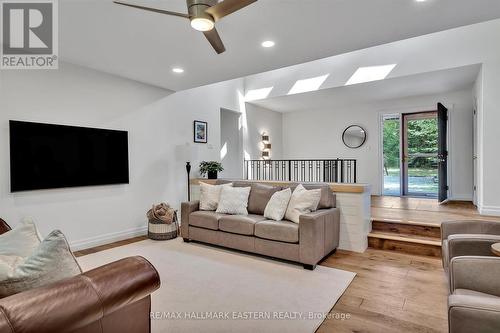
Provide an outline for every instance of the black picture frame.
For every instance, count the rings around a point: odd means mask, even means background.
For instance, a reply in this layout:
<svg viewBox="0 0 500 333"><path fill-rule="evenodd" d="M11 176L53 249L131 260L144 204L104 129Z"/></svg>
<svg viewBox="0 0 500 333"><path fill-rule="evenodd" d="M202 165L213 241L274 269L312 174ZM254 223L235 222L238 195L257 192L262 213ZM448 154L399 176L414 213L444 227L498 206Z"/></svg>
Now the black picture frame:
<svg viewBox="0 0 500 333"><path fill-rule="evenodd" d="M208 124L207 122L195 120L193 123L193 139L195 143L207 143L208 141ZM199 132L202 131L204 132Z"/></svg>
<svg viewBox="0 0 500 333"><path fill-rule="evenodd" d="M367 139L367 136L366 131L362 126L358 125L350 125L343 131L342 136L342 140L345 146L351 149L357 149L363 146L365 143ZM345 135L348 130L352 128L356 128L356 127L360 129L364 134L363 140L362 141L359 145L355 146L351 146L347 143L345 139Z"/></svg>

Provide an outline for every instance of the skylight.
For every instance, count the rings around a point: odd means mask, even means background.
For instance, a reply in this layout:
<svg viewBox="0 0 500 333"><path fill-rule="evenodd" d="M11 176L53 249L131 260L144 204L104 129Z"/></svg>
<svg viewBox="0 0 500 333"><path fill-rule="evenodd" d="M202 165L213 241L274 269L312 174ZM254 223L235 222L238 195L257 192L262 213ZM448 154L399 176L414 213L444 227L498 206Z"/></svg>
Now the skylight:
<svg viewBox="0 0 500 333"><path fill-rule="evenodd" d="M345 85L352 85L356 84L363 83L385 79L392 71L396 66L396 64L391 64L389 65L362 67L358 68Z"/></svg>
<svg viewBox="0 0 500 333"><path fill-rule="evenodd" d="M263 88L250 90L246 93L245 97L245 101L251 101L264 99L269 96L270 92L272 91L273 87L265 87L267 88Z"/></svg>
<svg viewBox="0 0 500 333"><path fill-rule="evenodd" d="M328 74L320 76L307 79L299 80L298 80L290 90L287 95L289 95L307 92L314 91L318 90L327 78L330 75Z"/></svg>

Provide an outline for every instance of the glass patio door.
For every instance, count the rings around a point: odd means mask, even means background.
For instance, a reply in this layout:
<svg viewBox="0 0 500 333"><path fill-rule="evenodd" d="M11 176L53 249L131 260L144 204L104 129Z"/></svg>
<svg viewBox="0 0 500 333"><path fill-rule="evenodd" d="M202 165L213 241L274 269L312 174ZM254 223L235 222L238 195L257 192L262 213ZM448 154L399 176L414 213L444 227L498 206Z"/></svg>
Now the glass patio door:
<svg viewBox="0 0 500 333"><path fill-rule="evenodd" d="M438 124L437 111L419 113L403 114L402 144L403 148L402 161L402 179L403 195L410 196L437 197L439 192L438 155Z"/></svg>

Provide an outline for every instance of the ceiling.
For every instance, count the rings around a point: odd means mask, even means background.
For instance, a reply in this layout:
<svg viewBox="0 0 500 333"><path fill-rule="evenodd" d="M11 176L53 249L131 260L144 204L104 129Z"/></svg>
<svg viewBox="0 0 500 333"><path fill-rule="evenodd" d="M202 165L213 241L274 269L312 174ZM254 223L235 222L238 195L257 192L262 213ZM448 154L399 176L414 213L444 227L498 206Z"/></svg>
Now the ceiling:
<svg viewBox="0 0 500 333"><path fill-rule="evenodd" d="M459 90L471 87L477 78L480 69L480 65L472 65L463 67L414 75L383 80L373 82L340 87L320 90L313 92L284 96L250 102L254 104L279 112L289 112L312 109L322 109L329 108L334 109L355 104L363 104L408 97L436 94Z"/></svg>
<svg viewBox="0 0 500 333"><path fill-rule="evenodd" d="M116 5L110 0L59 0L60 55L63 60L176 91L266 71L394 41L500 17L500 0L428 0L422 3L411 0L261 0L225 18L216 24L227 49L225 53L217 56L202 34L192 29L187 20ZM175 11L186 12L185 0L128 0L140 4ZM263 40L275 40L275 48L266 49L259 46ZM172 67L182 67L186 71L181 74L172 73Z"/></svg>

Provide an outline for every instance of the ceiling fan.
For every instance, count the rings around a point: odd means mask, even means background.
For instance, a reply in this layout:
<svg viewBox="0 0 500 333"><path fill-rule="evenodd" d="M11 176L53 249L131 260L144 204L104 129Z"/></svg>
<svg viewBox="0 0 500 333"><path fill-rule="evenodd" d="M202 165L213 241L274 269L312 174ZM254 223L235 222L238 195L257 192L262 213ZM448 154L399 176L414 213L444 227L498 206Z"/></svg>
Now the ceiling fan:
<svg viewBox="0 0 500 333"><path fill-rule="evenodd" d="M217 53L218 54L225 52L225 47L215 27L215 23L224 17L249 5L257 1L258 0L226 0L222 1L214 0L186 0L188 10L188 14L169 11L161 9L148 7L119 0L115 0L114 3L126 6L158 13L186 18L190 20L193 29L203 32L205 36Z"/></svg>

